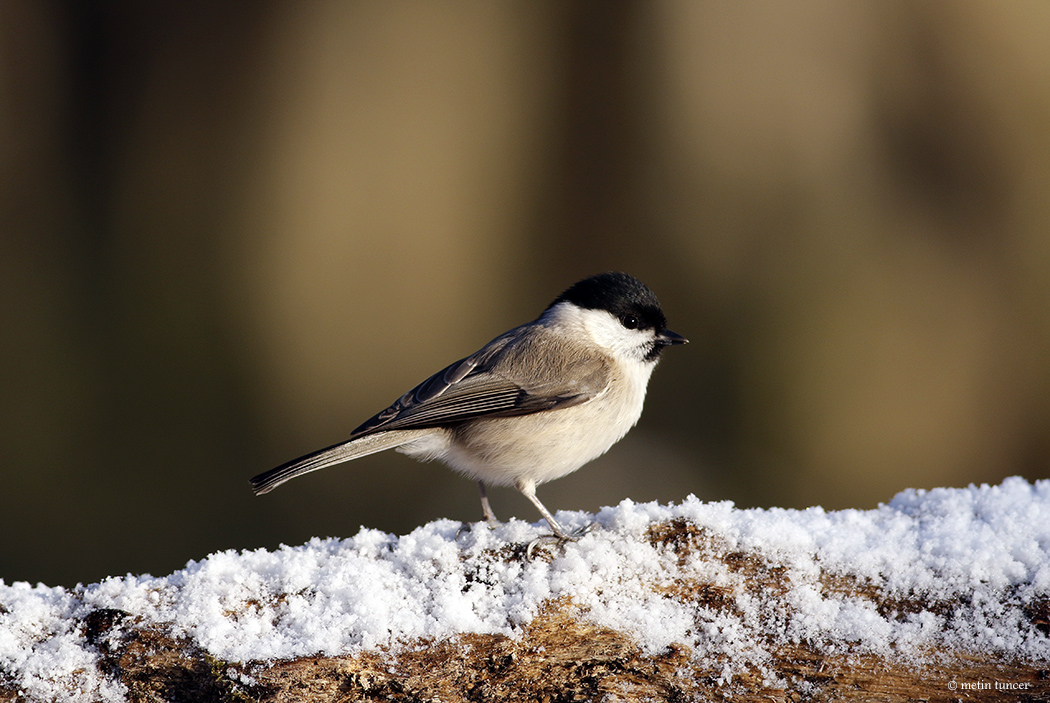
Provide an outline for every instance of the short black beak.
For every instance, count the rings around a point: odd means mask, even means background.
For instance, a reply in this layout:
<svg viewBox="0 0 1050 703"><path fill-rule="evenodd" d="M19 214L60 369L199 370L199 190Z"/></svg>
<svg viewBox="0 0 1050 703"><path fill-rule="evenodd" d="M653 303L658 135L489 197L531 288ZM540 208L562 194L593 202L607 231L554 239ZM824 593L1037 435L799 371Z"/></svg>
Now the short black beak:
<svg viewBox="0 0 1050 703"><path fill-rule="evenodd" d="M663 346L670 346L688 343L688 340L682 336L672 331L664 329L656 338L656 342Z"/></svg>

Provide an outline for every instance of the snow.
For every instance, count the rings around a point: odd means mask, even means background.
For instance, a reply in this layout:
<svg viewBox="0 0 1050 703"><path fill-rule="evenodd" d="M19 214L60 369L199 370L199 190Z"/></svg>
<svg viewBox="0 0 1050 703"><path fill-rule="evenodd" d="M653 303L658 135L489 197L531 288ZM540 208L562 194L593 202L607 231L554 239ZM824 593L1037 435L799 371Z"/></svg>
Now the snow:
<svg viewBox="0 0 1050 703"><path fill-rule="evenodd" d="M513 637L549 603L568 599L585 619L632 635L644 651L658 653L673 644L689 646L694 655L728 663L726 678L743 663L761 667L776 645L803 642L837 652L860 651L919 659L931 649L988 652L1024 660L1050 661L1050 639L1025 616L1025 606L1050 597L1050 482L1010 478L997 486L905 491L875 510L739 510L729 502L705 503L691 496L678 505L620 503L596 514L560 513L559 520L571 530L596 520L597 526L577 542L544 549L533 559L524 558L523 545L547 533L543 525L512 521L493 528L439 519L400 538L365 528L349 539L314 539L303 546L215 553L166 577L127 575L69 589L0 582L0 682L13 682L28 701L124 700L123 688L98 671L99 652L87 640L80 620L99 607L119 609L192 640L213 656L231 662L342 654L463 633L502 633ZM670 595L682 583L708 584L731 596L732 607L720 609ZM676 520L708 543L676 551L651 536L654 526ZM901 604L901 612L882 612L860 587ZM746 555L751 571L716 557L730 552ZM842 578L843 588L827 588L828 578ZM941 603L931 611L906 604Z"/></svg>

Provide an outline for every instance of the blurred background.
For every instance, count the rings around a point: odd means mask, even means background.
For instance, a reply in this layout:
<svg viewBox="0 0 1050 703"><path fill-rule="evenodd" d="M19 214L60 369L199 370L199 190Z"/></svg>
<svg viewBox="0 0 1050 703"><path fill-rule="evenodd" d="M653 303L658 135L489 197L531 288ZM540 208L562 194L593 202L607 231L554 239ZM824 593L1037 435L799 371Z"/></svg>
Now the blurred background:
<svg viewBox="0 0 1050 703"><path fill-rule="evenodd" d="M475 486L445 469L390 453L310 475L257 499L247 487L250 476L338 440L417 382L537 312L577 278L610 269L631 271L658 292L672 328L693 341L664 355L639 426L605 457L538 492L549 508L591 510L622 501L734 500L738 506L871 508L903 489L1050 477L1050 3L985 1L495 2L58 2L11 0L0 11L0 578L66 585L127 573L165 574L215 550L299 544L312 536L351 536L363 525L401 534L435 518L480 519ZM497 516L539 520L533 507L505 488L491 493Z"/></svg>

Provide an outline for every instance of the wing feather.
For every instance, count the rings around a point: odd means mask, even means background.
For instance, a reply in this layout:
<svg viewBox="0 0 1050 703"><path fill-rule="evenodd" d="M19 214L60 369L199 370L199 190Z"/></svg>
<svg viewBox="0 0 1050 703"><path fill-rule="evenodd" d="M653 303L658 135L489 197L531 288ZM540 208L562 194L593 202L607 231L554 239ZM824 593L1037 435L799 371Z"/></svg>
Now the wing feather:
<svg viewBox="0 0 1050 703"><path fill-rule="evenodd" d="M422 382L391 405L354 430L352 438L387 430L422 428L451 424L482 416L497 417L520 415L583 403L602 391L608 383L609 369L605 361L583 353L561 353L554 356L559 362L553 364L549 346L560 341L549 338L554 334L541 329L528 336L526 341L512 331L498 338L474 354L452 364Z"/></svg>

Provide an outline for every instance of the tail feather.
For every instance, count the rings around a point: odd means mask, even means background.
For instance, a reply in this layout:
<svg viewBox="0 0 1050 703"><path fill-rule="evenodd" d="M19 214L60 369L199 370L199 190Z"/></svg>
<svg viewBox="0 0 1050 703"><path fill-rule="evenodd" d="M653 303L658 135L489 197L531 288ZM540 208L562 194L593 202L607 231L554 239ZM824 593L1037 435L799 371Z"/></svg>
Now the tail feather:
<svg viewBox="0 0 1050 703"><path fill-rule="evenodd" d="M344 462L403 445L419 438L420 434L426 434L425 430L402 430L375 433L347 441L311 453L249 479L255 495L261 495L298 476Z"/></svg>

